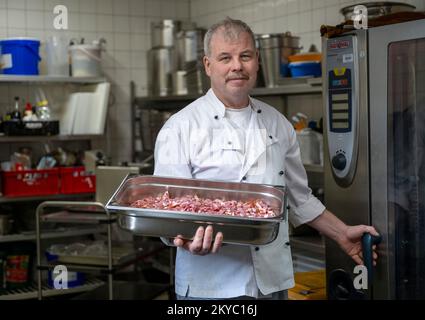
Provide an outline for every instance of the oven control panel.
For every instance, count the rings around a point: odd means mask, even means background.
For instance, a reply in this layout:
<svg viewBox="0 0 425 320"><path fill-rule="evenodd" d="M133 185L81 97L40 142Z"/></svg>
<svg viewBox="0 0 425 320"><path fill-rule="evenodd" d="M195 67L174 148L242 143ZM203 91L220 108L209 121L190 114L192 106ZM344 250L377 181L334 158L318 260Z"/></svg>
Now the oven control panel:
<svg viewBox="0 0 425 320"><path fill-rule="evenodd" d="M327 39L325 67L327 96L326 107L326 111L328 142L329 152L332 170L335 178L344 182L344 184L349 184L355 170L357 150L358 107L357 78L358 61L357 54L357 44L355 35Z"/></svg>

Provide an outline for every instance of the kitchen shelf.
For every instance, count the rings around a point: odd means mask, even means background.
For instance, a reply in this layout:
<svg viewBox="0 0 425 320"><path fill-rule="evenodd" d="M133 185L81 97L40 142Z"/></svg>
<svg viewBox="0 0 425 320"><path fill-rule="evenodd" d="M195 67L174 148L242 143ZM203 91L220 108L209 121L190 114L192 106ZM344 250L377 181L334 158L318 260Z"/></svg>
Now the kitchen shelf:
<svg viewBox="0 0 425 320"><path fill-rule="evenodd" d="M19 143L38 142L36 143L51 141L74 141L89 140L103 137L103 135L64 135L42 136L10 136L0 135L0 143Z"/></svg>
<svg viewBox="0 0 425 320"><path fill-rule="evenodd" d="M45 283L42 287L43 297L50 297L62 295L67 294L71 294L80 293L93 290L105 284L105 282L101 280L95 278L86 280L85 284L76 287L65 289L56 289L52 288ZM7 290L5 293L0 294L0 300L19 300L36 299L38 295L37 284L34 284L27 287L20 289Z"/></svg>
<svg viewBox="0 0 425 320"><path fill-rule="evenodd" d="M101 77L75 77L59 76L37 75L0 75L0 83L60 83L64 83L87 84L95 84L105 82L107 78Z"/></svg>
<svg viewBox="0 0 425 320"><path fill-rule="evenodd" d="M22 197L12 197L0 196L0 204L3 203L10 203L23 202L51 200L62 200L78 198L90 198L94 197L95 193L81 193L79 194L64 194L44 195L40 196Z"/></svg>
<svg viewBox="0 0 425 320"><path fill-rule="evenodd" d="M281 81L281 85L273 88L262 87L254 88L251 92L251 96L255 97L260 96L287 95L322 93L322 78L289 78ZM183 102L192 101L202 96L201 94L194 94L190 95L180 95L158 96L135 97L135 103L142 105L149 103L160 103Z"/></svg>
<svg viewBox="0 0 425 320"><path fill-rule="evenodd" d="M41 221L45 222L64 223L90 224L96 224L110 222L114 222L116 219L112 214L110 219L108 216L101 212L97 213L89 212L85 213L85 212L60 211L55 213L46 214L41 217Z"/></svg>
<svg viewBox="0 0 425 320"><path fill-rule="evenodd" d="M251 92L251 96L256 97L262 96L285 95L289 95L322 93L322 78L297 78L295 79L289 79L282 81L282 85L277 87L269 88L254 88Z"/></svg>
<svg viewBox="0 0 425 320"><path fill-rule="evenodd" d="M41 238L44 239L49 239L80 236L89 235L103 232L98 228L59 228L54 231L44 232ZM31 232L27 232L23 233L6 235L0 236L0 243L23 241L36 240L36 235L35 230Z"/></svg>

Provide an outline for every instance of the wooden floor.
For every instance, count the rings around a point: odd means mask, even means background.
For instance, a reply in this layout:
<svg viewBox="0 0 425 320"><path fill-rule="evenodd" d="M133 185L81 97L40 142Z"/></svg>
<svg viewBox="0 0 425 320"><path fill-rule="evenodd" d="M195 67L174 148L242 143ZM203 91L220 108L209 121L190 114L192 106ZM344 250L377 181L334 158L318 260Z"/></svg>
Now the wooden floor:
<svg viewBox="0 0 425 320"><path fill-rule="evenodd" d="M320 270L309 272L299 272L295 273L295 287L289 290L288 294L289 300L326 300L326 276L325 269L320 269Z"/></svg>

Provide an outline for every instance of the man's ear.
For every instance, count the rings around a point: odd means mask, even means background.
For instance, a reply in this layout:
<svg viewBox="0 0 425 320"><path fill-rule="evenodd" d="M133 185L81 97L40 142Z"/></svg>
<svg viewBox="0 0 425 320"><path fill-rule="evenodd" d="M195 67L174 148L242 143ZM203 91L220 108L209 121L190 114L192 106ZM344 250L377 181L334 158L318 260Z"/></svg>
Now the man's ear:
<svg viewBox="0 0 425 320"><path fill-rule="evenodd" d="M258 48L256 51L257 66L257 71L256 69L257 73L259 71L260 59L260 54Z"/></svg>
<svg viewBox="0 0 425 320"><path fill-rule="evenodd" d="M211 75L210 66L210 62L208 57L206 56L203 57L203 62L206 74L209 76Z"/></svg>

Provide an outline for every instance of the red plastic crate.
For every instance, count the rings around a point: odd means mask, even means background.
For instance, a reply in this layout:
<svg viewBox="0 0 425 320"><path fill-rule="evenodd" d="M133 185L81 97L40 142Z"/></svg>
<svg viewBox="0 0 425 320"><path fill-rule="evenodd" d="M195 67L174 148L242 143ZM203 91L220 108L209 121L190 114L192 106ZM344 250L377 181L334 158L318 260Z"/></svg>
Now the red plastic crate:
<svg viewBox="0 0 425 320"><path fill-rule="evenodd" d="M60 175L60 190L62 194L87 193L95 192L96 188L96 179L95 175L89 174L86 172L84 166L78 167L59 167Z"/></svg>
<svg viewBox="0 0 425 320"><path fill-rule="evenodd" d="M7 171L1 171L2 179L2 192L4 196L12 197L27 196L35 196L57 194L59 193L59 171L56 167L52 169L39 170Z"/></svg>

